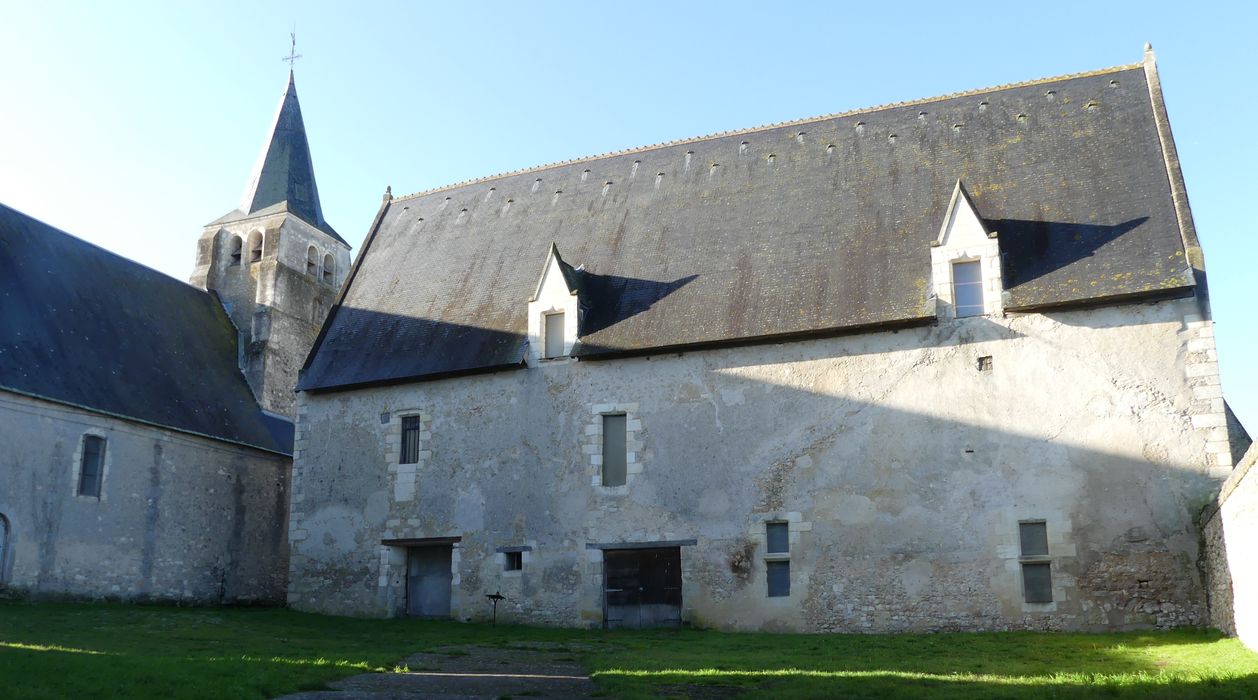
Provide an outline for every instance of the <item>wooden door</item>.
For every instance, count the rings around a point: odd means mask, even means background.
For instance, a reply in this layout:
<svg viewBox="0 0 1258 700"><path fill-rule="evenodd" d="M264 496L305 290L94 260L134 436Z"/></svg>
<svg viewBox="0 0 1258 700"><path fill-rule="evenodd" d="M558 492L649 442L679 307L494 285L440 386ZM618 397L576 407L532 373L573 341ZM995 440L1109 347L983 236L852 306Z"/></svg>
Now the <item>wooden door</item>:
<svg viewBox="0 0 1258 700"><path fill-rule="evenodd" d="M605 595L605 628L678 627L681 620L681 582L680 547L651 549L605 550L604 555Z"/></svg>

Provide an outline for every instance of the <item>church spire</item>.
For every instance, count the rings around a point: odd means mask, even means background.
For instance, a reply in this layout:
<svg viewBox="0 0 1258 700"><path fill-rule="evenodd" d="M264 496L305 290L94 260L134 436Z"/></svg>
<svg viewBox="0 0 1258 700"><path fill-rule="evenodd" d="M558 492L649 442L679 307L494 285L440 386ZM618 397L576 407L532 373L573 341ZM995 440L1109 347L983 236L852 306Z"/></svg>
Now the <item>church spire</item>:
<svg viewBox="0 0 1258 700"><path fill-rule="evenodd" d="M324 220L315 179L313 164L296 90L293 72L290 67L289 81L280 102L272 126L241 201L240 212L249 215L283 203L287 211L343 241Z"/></svg>

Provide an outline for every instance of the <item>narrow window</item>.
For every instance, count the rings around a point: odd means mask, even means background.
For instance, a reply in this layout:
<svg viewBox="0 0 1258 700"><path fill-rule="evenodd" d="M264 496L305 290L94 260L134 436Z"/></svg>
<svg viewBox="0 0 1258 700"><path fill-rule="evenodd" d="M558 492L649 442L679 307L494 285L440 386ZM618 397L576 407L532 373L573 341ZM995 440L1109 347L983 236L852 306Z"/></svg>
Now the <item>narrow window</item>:
<svg viewBox="0 0 1258 700"><path fill-rule="evenodd" d="M559 312L544 315L544 358L555 358L564 356L564 323L565 313Z"/></svg>
<svg viewBox="0 0 1258 700"><path fill-rule="evenodd" d="M78 489L78 495L100 498L101 484L106 442L104 438L93 435L85 435L83 441Z"/></svg>
<svg viewBox="0 0 1258 700"><path fill-rule="evenodd" d="M232 236L230 252L230 261L229 266L237 266L241 264L243 241L239 236Z"/></svg>
<svg viewBox="0 0 1258 700"><path fill-rule="evenodd" d="M790 561L766 561L768 589L768 597L785 597L790 595Z"/></svg>
<svg viewBox="0 0 1258 700"><path fill-rule="evenodd" d="M327 284L331 285L334 284L335 270L335 264L333 256L330 254L324 255L323 264L323 281Z"/></svg>
<svg viewBox="0 0 1258 700"><path fill-rule="evenodd" d="M602 485L609 487L625 485L627 469L626 450L626 414L621 414L602 415Z"/></svg>
<svg viewBox="0 0 1258 700"><path fill-rule="evenodd" d="M312 277L318 277L318 250L313 246L309 246L306 267L306 274Z"/></svg>
<svg viewBox="0 0 1258 700"><path fill-rule="evenodd" d="M249 248L250 262L258 262L262 260L263 242L263 236L261 232L255 231L249 235Z"/></svg>
<svg viewBox="0 0 1258 700"><path fill-rule="evenodd" d="M1028 521L1019 523L1021 558L1025 603L1048 603L1053 602L1051 578L1051 564L1048 558L1049 551L1048 546L1046 525L1045 521Z"/></svg>
<svg viewBox="0 0 1258 700"><path fill-rule="evenodd" d="M772 522L766 524L767 544L767 552L771 554L785 554L789 553L789 531L787 523L779 522Z"/></svg>
<svg viewBox="0 0 1258 700"><path fill-rule="evenodd" d="M400 464L414 464L419 462L421 424L421 420L419 416L402 417L401 449Z"/></svg>
<svg viewBox="0 0 1258 700"><path fill-rule="evenodd" d="M504 552L504 571L517 571L522 570L522 552L518 551Z"/></svg>
<svg viewBox="0 0 1258 700"><path fill-rule="evenodd" d="M984 309L980 261L975 261L953 263L954 304L957 317L983 315Z"/></svg>

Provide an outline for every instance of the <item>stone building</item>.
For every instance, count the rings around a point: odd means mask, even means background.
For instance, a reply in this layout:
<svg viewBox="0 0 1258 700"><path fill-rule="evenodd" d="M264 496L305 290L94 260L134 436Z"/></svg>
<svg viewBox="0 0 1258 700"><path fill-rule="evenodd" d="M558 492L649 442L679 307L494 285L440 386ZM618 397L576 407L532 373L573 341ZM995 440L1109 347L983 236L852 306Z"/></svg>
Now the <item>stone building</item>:
<svg viewBox="0 0 1258 700"><path fill-rule="evenodd" d="M300 365L349 265L349 248L323 218L292 74L241 208L205 227L191 286L84 242L4 206L0 208L0 395L0 586L36 594L207 602L284 602L287 568L286 528L291 464L293 385Z"/></svg>
<svg viewBox="0 0 1258 700"><path fill-rule="evenodd" d="M1249 440L1227 409L1219 383L1204 267L1150 50L1139 64L732 132L529 169L393 199L389 194L300 375L290 524L289 605L334 614L488 617L487 593L502 592L498 616L529 623L608 627L687 623L728 629L834 631L1025 629L1101 630L1203 624L1209 620L1195 517L1211 499Z"/></svg>

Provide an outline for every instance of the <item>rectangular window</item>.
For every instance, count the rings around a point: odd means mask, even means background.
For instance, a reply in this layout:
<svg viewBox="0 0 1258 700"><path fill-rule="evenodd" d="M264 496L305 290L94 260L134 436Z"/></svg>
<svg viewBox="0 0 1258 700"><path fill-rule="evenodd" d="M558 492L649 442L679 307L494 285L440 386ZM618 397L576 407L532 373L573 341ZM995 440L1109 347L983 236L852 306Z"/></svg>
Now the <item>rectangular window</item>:
<svg viewBox="0 0 1258 700"><path fill-rule="evenodd" d="M522 570L522 552L518 551L514 551L510 552L504 552L504 571L517 571Z"/></svg>
<svg viewBox="0 0 1258 700"><path fill-rule="evenodd" d="M954 306L957 317L984 315L984 306L981 273L981 265L979 261L953 263Z"/></svg>
<svg viewBox="0 0 1258 700"><path fill-rule="evenodd" d="M789 553L789 527L787 523L781 522L766 523L767 547L766 551L771 554L784 554Z"/></svg>
<svg viewBox="0 0 1258 700"><path fill-rule="evenodd" d="M402 425L400 459L400 464L414 464L419 462L421 423L421 418L417 416L402 417Z"/></svg>
<svg viewBox="0 0 1258 700"><path fill-rule="evenodd" d="M544 358L555 358L564 356L564 345L565 333L564 324L565 314L561 312L544 315Z"/></svg>
<svg viewBox="0 0 1258 700"><path fill-rule="evenodd" d="M1053 601L1047 532L1045 521L1027 521L1019 523L1021 562L1025 603L1049 603Z"/></svg>
<svg viewBox="0 0 1258 700"><path fill-rule="evenodd" d="M790 595L790 561L766 561L768 589L768 597L784 597Z"/></svg>
<svg viewBox="0 0 1258 700"><path fill-rule="evenodd" d="M92 435L86 435L83 441L78 489L78 495L100 498L106 442L104 438Z"/></svg>
<svg viewBox="0 0 1258 700"><path fill-rule="evenodd" d="M602 415L602 485L610 487L624 485L626 481L627 465L626 442L626 414L621 414Z"/></svg>
<svg viewBox="0 0 1258 700"><path fill-rule="evenodd" d="M1051 581L1051 565L1046 562L1033 563L1029 562L1022 562L1025 602L1030 603L1049 603L1053 601Z"/></svg>

